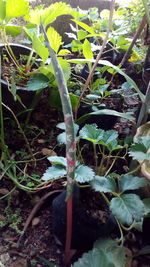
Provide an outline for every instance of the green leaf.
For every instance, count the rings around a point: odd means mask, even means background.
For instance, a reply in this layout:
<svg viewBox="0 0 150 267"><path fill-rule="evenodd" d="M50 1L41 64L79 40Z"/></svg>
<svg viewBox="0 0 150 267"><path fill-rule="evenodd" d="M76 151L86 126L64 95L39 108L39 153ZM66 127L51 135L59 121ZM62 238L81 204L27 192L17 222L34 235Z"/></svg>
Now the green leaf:
<svg viewBox="0 0 150 267"><path fill-rule="evenodd" d="M69 93L71 103L72 107L72 110L75 111L78 107L80 101L80 97L72 93Z"/></svg>
<svg viewBox="0 0 150 267"><path fill-rule="evenodd" d="M115 265L110 261L109 257L104 251L94 248L94 249L88 252L89 253L84 253L82 257L78 261L74 263L72 267L115 267Z"/></svg>
<svg viewBox="0 0 150 267"><path fill-rule="evenodd" d="M25 15L29 12L29 2L25 0L7 0L6 3L6 19L8 20L13 18L18 17Z"/></svg>
<svg viewBox="0 0 150 267"><path fill-rule="evenodd" d="M116 189L116 184L114 179L110 177L97 176L96 175L94 179L91 183L92 188L96 191L101 192L107 193L108 192L116 192L117 188Z"/></svg>
<svg viewBox="0 0 150 267"><path fill-rule="evenodd" d="M133 222L134 220L138 222L142 219L145 213L145 210L143 202L140 199L137 195L133 194L124 194L118 197L114 197L111 201L110 204L110 209L112 213L122 224L126 224L130 226Z"/></svg>
<svg viewBox="0 0 150 267"><path fill-rule="evenodd" d="M79 135L79 137L83 139L85 139L93 143L97 144L103 137L105 131L101 129L97 129L97 126L95 124L91 125L87 124L80 130Z"/></svg>
<svg viewBox="0 0 150 267"><path fill-rule="evenodd" d="M63 56L67 55L71 53L72 52L67 49L62 49L58 52L58 56Z"/></svg>
<svg viewBox="0 0 150 267"><path fill-rule="evenodd" d="M0 22L5 19L6 15L6 1L2 0L0 0Z"/></svg>
<svg viewBox="0 0 150 267"><path fill-rule="evenodd" d="M148 136L142 136L144 137L140 137L134 142L136 143L133 143L129 152L129 155L135 160L139 160L141 161L150 159L150 151L149 153L150 145L150 137Z"/></svg>
<svg viewBox="0 0 150 267"><path fill-rule="evenodd" d="M132 121L136 119L132 116L131 117L131 113L121 113L114 110L104 109L102 109L100 110L86 114L82 116L78 119L77 119L76 123L80 124L84 122L90 117L93 115L108 115L113 116L111 115L121 117Z"/></svg>
<svg viewBox="0 0 150 267"><path fill-rule="evenodd" d="M100 239L95 242L94 247L100 250L104 251L110 260L114 265L116 267L121 267L125 266L126 258L125 248L120 246L118 240L116 240L105 238L107 239Z"/></svg>
<svg viewBox="0 0 150 267"><path fill-rule="evenodd" d="M91 27L84 23L76 20L74 19L71 20L81 27L86 31L92 34L95 34L93 27Z"/></svg>
<svg viewBox="0 0 150 267"><path fill-rule="evenodd" d="M11 36L15 37L21 34L22 30L22 27L21 26L11 25L7 25L6 27L5 25L5 30L7 35L11 35Z"/></svg>
<svg viewBox="0 0 150 267"><path fill-rule="evenodd" d="M51 163L57 165L58 164L59 165L63 165L61 166L67 167L67 161L65 157L57 156L51 156L47 158Z"/></svg>
<svg viewBox="0 0 150 267"><path fill-rule="evenodd" d="M122 175L120 178L119 183L121 192L123 192L129 190L134 190L145 186L149 183L148 182L145 178L139 177L134 176L126 174L127 175Z"/></svg>
<svg viewBox="0 0 150 267"><path fill-rule="evenodd" d="M87 37L87 32L83 30L78 30L80 31L77 31L78 40L82 40L85 39L86 35Z"/></svg>
<svg viewBox="0 0 150 267"><path fill-rule="evenodd" d="M60 47L63 43L62 41L62 37L53 27L49 27L47 31L47 35L51 46L53 50L54 50L57 54Z"/></svg>
<svg viewBox="0 0 150 267"><path fill-rule="evenodd" d="M94 177L95 175L94 171L89 167L88 166L80 165L76 167L75 172L75 180L78 182L83 183L91 181Z"/></svg>
<svg viewBox="0 0 150 267"><path fill-rule="evenodd" d="M93 53L91 49L91 43L86 39L85 38L83 45L83 54L85 58L93 59L91 58L93 58Z"/></svg>
<svg viewBox="0 0 150 267"><path fill-rule="evenodd" d="M71 69L70 64L67 62L68 61L62 58L58 58L58 60L61 66L64 76L66 81L69 80L69 79L71 75Z"/></svg>
<svg viewBox="0 0 150 267"><path fill-rule="evenodd" d="M35 36L37 35L35 33L32 41L32 44L33 48L36 52L42 59L44 63L45 63L49 55L48 49L46 48L42 42L39 37Z"/></svg>
<svg viewBox="0 0 150 267"><path fill-rule="evenodd" d="M134 81L125 73L117 66L113 65L113 64L106 60L99 60L99 62L98 63L103 65L108 66L112 68L117 72L122 75L131 86L135 89L139 96L142 101L146 98L145 97L144 95L140 90ZM82 63L86 63L90 62L94 63L96 61L93 59L72 59L67 61L74 63L78 63L80 64Z"/></svg>
<svg viewBox="0 0 150 267"><path fill-rule="evenodd" d="M51 180L54 179L58 179L64 177L67 173L66 168L61 165L57 165L49 167L43 175L41 179L45 181Z"/></svg>
<svg viewBox="0 0 150 267"><path fill-rule="evenodd" d="M37 73L35 74L34 74L28 82L27 85L27 91L36 91L40 89L46 88L49 85L50 81L47 76L46 76L41 73Z"/></svg>

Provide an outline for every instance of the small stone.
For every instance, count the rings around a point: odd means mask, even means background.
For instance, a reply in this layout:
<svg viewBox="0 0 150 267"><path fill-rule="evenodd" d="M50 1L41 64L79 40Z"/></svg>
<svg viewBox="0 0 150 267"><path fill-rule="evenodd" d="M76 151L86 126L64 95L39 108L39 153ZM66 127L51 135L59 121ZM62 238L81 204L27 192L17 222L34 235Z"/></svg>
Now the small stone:
<svg viewBox="0 0 150 267"><path fill-rule="evenodd" d="M7 253L3 253L5 254L0 255L0 259L3 264L9 263L8 262L10 259L10 255Z"/></svg>
<svg viewBox="0 0 150 267"><path fill-rule="evenodd" d="M40 219L37 217L35 217L32 221L32 226L36 226L40 223Z"/></svg>
<svg viewBox="0 0 150 267"><path fill-rule="evenodd" d="M45 140L43 139L39 139L36 141L40 144L44 144L45 142Z"/></svg>

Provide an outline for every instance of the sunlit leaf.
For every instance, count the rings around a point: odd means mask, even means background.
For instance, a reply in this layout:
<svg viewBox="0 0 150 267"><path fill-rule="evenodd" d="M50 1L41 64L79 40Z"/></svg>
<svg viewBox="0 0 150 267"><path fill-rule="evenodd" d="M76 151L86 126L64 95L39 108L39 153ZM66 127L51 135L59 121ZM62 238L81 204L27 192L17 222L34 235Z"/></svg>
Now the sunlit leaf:
<svg viewBox="0 0 150 267"><path fill-rule="evenodd" d="M78 21L74 19L71 20L73 21L78 25L84 29L86 31L92 34L95 34L93 27L88 26L87 24L80 21Z"/></svg>
<svg viewBox="0 0 150 267"><path fill-rule="evenodd" d="M27 14L29 11L29 2L26 0L7 0L6 3L6 19L9 19L22 16Z"/></svg>
<svg viewBox="0 0 150 267"><path fill-rule="evenodd" d="M49 55L48 49L47 49L39 38L34 34L34 37L32 41L33 48L36 52L42 59L44 63L46 61Z"/></svg>
<svg viewBox="0 0 150 267"><path fill-rule="evenodd" d="M93 53L91 49L91 43L86 39L85 38L83 45L83 54L85 58L89 58L92 59L93 57Z"/></svg>
<svg viewBox="0 0 150 267"><path fill-rule="evenodd" d="M7 25L6 27L5 25L5 30L7 35L11 35L11 36L15 37L21 34L22 30L22 27L21 26L11 25Z"/></svg>
<svg viewBox="0 0 150 267"><path fill-rule="evenodd" d="M0 22L5 19L6 13L6 1L4 0L0 0Z"/></svg>
<svg viewBox="0 0 150 267"><path fill-rule="evenodd" d="M62 41L62 37L53 27L49 27L49 29L47 31L47 36L49 40L51 46L53 50L57 53L60 47L63 43Z"/></svg>

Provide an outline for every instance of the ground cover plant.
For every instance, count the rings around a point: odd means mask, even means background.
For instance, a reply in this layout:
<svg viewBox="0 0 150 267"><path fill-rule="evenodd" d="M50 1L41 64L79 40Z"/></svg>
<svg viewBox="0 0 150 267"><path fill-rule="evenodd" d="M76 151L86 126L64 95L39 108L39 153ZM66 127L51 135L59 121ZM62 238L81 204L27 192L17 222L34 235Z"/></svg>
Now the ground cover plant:
<svg viewBox="0 0 150 267"><path fill-rule="evenodd" d="M86 11L72 8L63 2L58 2L47 7L39 6L33 9L26 0L19 1L1 0L0 26L4 41L5 52L1 49L0 74L3 79L3 59L9 63L13 61L13 71L7 74L9 81L7 90L13 94L12 102L18 100L23 108L22 112L18 113L2 100L5 93L2 82L0 89L0 113L1 129L0 140L1 160L0 164L1 176L1 208L2 213L0 226L2 233L0 252L0 262L2 266L113 266L149 266L149 240L147 240L150 208L149 182L145 177L141 177L140 169L145 161L149 164L149 135L132 140L137 128L148 119L149 95L149 85L141 78L144 70L148 71L143 63L146 55L145 48L141 47L142 38L139 34L135 39L134 31L143 23L143 16L147 22L143 25L149 27L150 18L148 10L148 3L144 0L126 9L115 7L115 0L111 1L110 11L103 11L99 14L96 8ZM25 66L16 56L8 41L8 35L16 36L24 30L31 48L30 53L25 58ZM71 15L72 32L67 34L73 39L69 44L63 44L61 35L53 28L52 23L57 17L65 14ZM31 109L26 108L20 96L17 82L19 73L20 78L27 77L27 83L22 80L27 95L30 91L36 92ZM12 19L23 16L24 26L13 25L9 24ZM139 14L140 21L135 19L128 21L129 15L135 7L134 11ZM84 19L89 19L88 25ZM148 45L148 33L146 36ZM33 69L29 67L37 65Z"/></svg>

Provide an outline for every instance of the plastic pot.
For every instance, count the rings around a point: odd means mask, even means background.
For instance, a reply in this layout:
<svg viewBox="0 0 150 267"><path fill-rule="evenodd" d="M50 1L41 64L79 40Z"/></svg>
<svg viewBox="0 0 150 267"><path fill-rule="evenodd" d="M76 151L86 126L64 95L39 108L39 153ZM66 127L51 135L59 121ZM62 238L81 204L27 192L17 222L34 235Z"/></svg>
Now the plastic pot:
<svg viewBox="0 0 150 267"><path fill-rule="evenodd" d="M96 218L90 216L83 207L79 201L79 192L77 188L74 193L73 202L73 224L72 241L71 248L73 249L88 250L92 248L95 241L101 237L105 237L110 235L109 234L113 232L113 231L116 227L116 223L114 217L110 215L108 218L106 223L102 223ZM63 246L65 245L66 235L66 200L65 202L66 195L66 191L64 191L56 197L55 198L52 203L53 221L53 229L56 240L60 242Z"/></svg>
<svg viewBox="0 0 150 267"><path fill-rule="evenodd" d="M11 85L10 83L5 81L2 78L1 82L2 90L2 99L4 104L11 108L13 112L17 113L23 111L24 109L23 105L17 100L16 102L11 92L10 91ZM17 86L17 94L20 98L25 107L29 108L32 102L34 95L35 97L35 92L26 90L26 86L22 87L21 86ZM9 44L16 58L21 55L19 54L25 55L29 55L31 50L29 47L23 45L17 44L13 44L11 43ZM0 51L2 59L3 61L3 54L4 48L6 52L5 46L4 44L0 44Z"/></svg>

